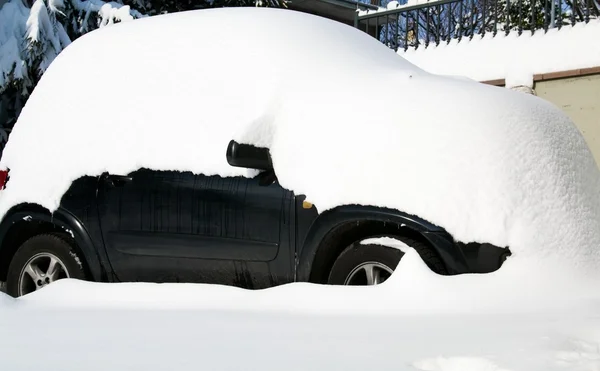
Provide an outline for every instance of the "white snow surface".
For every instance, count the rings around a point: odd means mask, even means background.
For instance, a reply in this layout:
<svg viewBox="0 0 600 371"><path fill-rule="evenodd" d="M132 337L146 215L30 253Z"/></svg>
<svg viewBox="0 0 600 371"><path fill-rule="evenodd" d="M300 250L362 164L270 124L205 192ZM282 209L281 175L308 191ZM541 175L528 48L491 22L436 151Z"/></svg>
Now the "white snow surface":
<svg viewBox="0 0 600 371"><path fill-rule="evenodd" d="M394 0L387 3L389 4L386 5L386 9L393 9L399 7L399 2Z"/></svg>
<svg viewBox="0 0 600 371"><path fill-rule="evenodd" d="M371 287L346 287L298 283L257 291L215 285L131 283L111 284L63 280L16 300L0 293L0 369L14 371L42 368L49 371L142 370L149 371L186 369L192 366L214 371L227 370L358 370L372 369L402 371L596 371L600 366L600 302L597 291L587 298L570 295L519 297L519 281L508 282L501 298L495 290L505 279L499 275L466 275L442 278L429 271L414 251L408 250L395 273L383 284ZM32 348L37 350L34 357L29 353Z"/></svg>
<svg viewBox="0 0 600 371"><path fill-rule="evenodd" d="M505 87L510 88L516 88L523 87L534 88L534 74L521 66L517 65L518 66L512 66L507 69L507 73L505 79Z"/></svg>
<svg viewBox="0 0 600 371"><path fill-rule="evenodd" d="M424 371L462 371L466 370L489 371L510 371L506 369L501 368L487 358L473 357L439 357L432 359L428 359L417 361L413 365L416 369Z"/></svg>
<svg viewBox="0 0 600 371"><path fill-rule="evenodd" d="M406 252L410 247L403 242L395 238L387 237L379 237L375 238L369 238L361 241L360 244L364 245L368 245L372 244L385 246L390 247Z"/></svg>
<svg viewBox="0 0 600 371"><path fill-rule="evenodd" d="M471 40L465 38L461 40L453 39L448 43L432 44L428 47L422 46L416 49L410 48L406 51L402 50L398 52L401 56L428 72L446 75L463 75L478 81L485 81L505 78L510 86L512 80L533 79L532 75L596 67L600 67L600 18L587 23L578 23L574 26L565 26L561 29L551 29L546 33L542 30L538 30L532 35L531 31L524 31L520 37L516 31L507 34L500 32L494 37L490 32L484 36L477 35Z"/></svg>
<svg viewBox="0 0 600 371"><path fill-rule="evenodd" d="M378 9L374 9L356 10L359 16L376 13L383 12L387 10L393 10L398 8L402 8L409 7L417 5L429 4L433 6L442 1L432 0L433 1L427 0L407 0L404 4L400 4L398 1L394 0L389 2L383 6L379 6Z"/></svg>
<svg viewBox="0 0 600 371"><path fill-rule="evenodd" d="M142 167L228 176L254 174L247 170L229 167L224 154L230 138L270 148L279 183L312 201L321 212L349 203L388 207L414 214L445 228L460 242L479 241L510 247L514 257L545 268L559 261L564 275L573 267L580 273L596 272L600 258L600 173L579 131L562 111L542 99L465 80L432 75L417 68L363 32L333 21L288 10L245 8L195 11L150 17L93 31L72 43L49 67L28 101L4 151L0 166L10 169L10 182L0 196L0 216L21 202L37 203L54 212L71 182L82 175L125 174ZM90 66L123 66L108 69ZM98 102L104 102L104 109L98 110Z"/></svg>

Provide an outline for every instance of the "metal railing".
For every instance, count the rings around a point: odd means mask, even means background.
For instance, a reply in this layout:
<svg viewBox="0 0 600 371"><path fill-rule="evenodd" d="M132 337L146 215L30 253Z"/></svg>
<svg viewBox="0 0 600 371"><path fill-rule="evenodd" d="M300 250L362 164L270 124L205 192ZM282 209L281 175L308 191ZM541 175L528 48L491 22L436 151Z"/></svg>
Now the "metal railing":
<svg viewBox="0 0 600 371"><path fill-rule="evenodd" d="M416 48L434 43L448 42L453 39L471 38L475 35L496 34L503 32L507 34L512 31L520 33L524 31L539 32L583 22L587 23L592 19L600 19L600 0L439 0L416 5L402 5L397 8L364 14L356 13L355 26L371 35L395 50L412 47Z"/></svg>

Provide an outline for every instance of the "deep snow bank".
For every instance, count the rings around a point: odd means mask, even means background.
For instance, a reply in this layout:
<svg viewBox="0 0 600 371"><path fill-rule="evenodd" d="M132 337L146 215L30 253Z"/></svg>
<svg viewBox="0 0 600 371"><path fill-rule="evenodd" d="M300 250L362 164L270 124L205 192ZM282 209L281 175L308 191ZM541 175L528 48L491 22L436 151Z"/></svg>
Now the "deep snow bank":
<svg viewBox="0 0 600 371"><path fill-rule="evenodd" d="M245 310L263 292L251 291L223 310L202 309L202 305L192 308L184 305L190 301L222 302L231 292L203 285L91 284L74 285L58 282L39 292L50 291L52 295L28 301L19 299L17 305L0 308L0 366L3 370L90 371L123 370L167 371L187 368L202 362L201 368L213 371L226 370L294 371L321 370L443 371L596 371L600 365L600 319L595 312L582 313L571 311L551 314L546 312L522 314L517 306L512 314L468 314L404 315L390 312L386 315L342 312L318 313L319 302L310 302L315 313L298 313L286 310L271 310L264 301L264 311ZM47 307L43 301L55 302L64 298L85 300L93 294L100 294L106 302L85 308L68 305ZM111 303L114 296L127 297L131 303L140 298L148 300L131 307ZM350 287L315 287L329 291L342 291L359 294ZM170 306L175 310L163 310L162 300L176 299ZM291 298L268 288L281 301ZM306 301L310 296L294 296L294 302ZM372 307L380 306L380 302L371 302ZM31 356L31 349L36 349L35 356ZM286 287L300 287L294 283Z"/></svg>
<svg viewBox="0 0 600 371"><path fill-rule="evenodd" d="M432 273L413 249L405 249L406 254L390 279L378 286L338 286L295 283L263 290L247 290L219 285L131 283L115 284L62 280L34 293L13 300L0 292L0 366L12 371L42 368L46 370L80 370L83 364L87 370L125 369L172 370L175 362L184 368L201 358L206 368L212 370L235 370L246 369L279 370L284 362L290 370L314 370L329 369L360 370L375 368L379 370L500 371L593 371L600 367L600 319L597 314L600 304L596 281L589 293L560 290L552 280L542 291L522 289L543 278L514 266L527 259L509 260L504 268L491 274L442 277ZM36 357L25 357L25 351L36 348ZM395 241L383 240L388 245Z"/></svg>
<svg viewBox="0 0 600 371"><path fill-rule="evenodd" d="M53 211L72 181L83 174L127 173L141 167L182 170L223 175L249 175L248 171L229 167L224 156L230 138L269 147L282 185L308 197L322 211L339 205L355 203L396 208L419 216L444 227L459 240L488 242L501 246L510 246L516 257L558 256L568 264L595 269L600 258L600 174L580 133L561 111L539 98L462 80L435 76L421 71L366 34L345 25L306 14L283 10L245 8L196 11L148 18L91 32L73 43L52 64L33 93L21 115L4 152L0 165L11 170L11 179L0 197L0 215L19 202L35 202Z"/></svg>
<svg viewBox="0 0 600 371"><path fill-rule="evenodd" d="M196 309L222 311L241 310L246 312L314 314L395 315L412 316L421 315L476 314L595 314L600 303L597 291L597 281L580 280L575 288L557 270L555 275L549 277L525 259L511 259L497 272L481 275L470 274L451 276L441 276L432 272L413 249L407 249L394 274L382 284L375 286L336 286L305 283L294 283L261 290L251 290L219 285L190 284L119 283L113 284L86 282L69 279L61 280L43 289L14 300L0 293L0 307L27 308L58 308L117 309L192 310Z"/></svg>
<svg viewBox="0 0 600 371"><path fill-rule="evenodd" d="M492 80L506 78L509 85L514 80L532 79L534 74L558 72L576 69L600 67L600 20L591 20L588 24L578 23L574 26L565 26L561 29L551 29L545 34L542 29L532 35L530 31L523 31L522 35L512 31L508 36L501 32L494 36L489 32L484 38L477 34L472 40L465 38L460 41L453 39L448 45L444 42L437 46L433 44L426 48L423 46L416 49L411 48L406 51L402 50L397 53L426 71L438 74L466 76L478 81Z"/></svg>

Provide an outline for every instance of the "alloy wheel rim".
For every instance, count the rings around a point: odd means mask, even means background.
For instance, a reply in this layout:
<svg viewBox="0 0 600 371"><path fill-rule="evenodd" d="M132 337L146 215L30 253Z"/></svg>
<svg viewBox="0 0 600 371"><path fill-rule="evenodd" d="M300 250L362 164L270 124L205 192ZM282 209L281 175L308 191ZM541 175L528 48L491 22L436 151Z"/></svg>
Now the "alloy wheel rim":
<svg viewBox="0 0 600 371"><path fill-rule="evenodd" d="M360 264L354 268L348 275L345 280L344 285L376 285L384 282L393 274L393 270L383 263L371 261Z"/></svg>
<svg viewBox="0 0 600 371"><path fill-rule="evenodd" d="M41 289L46 286L60 279L69 278L68 272L63 262L56 256L50 253L45 252L43 253L39 253L30 258L24 266L20 273L18 282L19 296L22 296Z"/></svg>

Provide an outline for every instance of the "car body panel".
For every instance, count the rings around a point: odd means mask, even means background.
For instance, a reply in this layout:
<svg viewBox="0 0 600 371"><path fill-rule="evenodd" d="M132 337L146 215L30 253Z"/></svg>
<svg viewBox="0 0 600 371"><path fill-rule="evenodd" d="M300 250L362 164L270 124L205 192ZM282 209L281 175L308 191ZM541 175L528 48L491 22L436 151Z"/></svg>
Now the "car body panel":
<svg viewBox="0 0 600 371"><path fill-rule="evenodd" d="M206 176L174 171L152 171L143 169L128 175L128 179L113 182L110 176L103 177L100 183L98 198L100 220L106 249L118 280L132 281L226 283L254 287L264 287L293 281L291 270L293 258L289 235L292 228L290 221L292 193L275 184L260 187L258 178ZM248 278L241 279L248 264L257 268Z"/></svg>
<svg viewBox="0 0 600 371"><path fill-rule="evenodd" d="M385 208L356 205L347 205L319 213L316 207L305 201L305 197L284 189L276 182L268 185L260 184L260 176L253 178L208 176L177 172L160 172L143 169L125 176L84 177L75 181L62 198L60 208L52 215L41 206L28 204L17 206L7 213L0 226L0 241L4 241L8 231L18 223L33 222L52 223L71 235L80 249L91 279L95 281L190 282L223 284L247 288L265 288L296 281L311 281L311 272L323 268L315 265L315 257L328 233L343 224L372 221L412 230L427 239L443 261L449 274L494 271L497 261L507 252L486 243L484 251L475 244L465 246L455 242L444 229L415 216ZM4 246L0 244L0 257Z"/></svg>
<svg viewBox="0 0 600 371"><path fill-rule="evenodd" d="M77 215L63 207L61 207L51 214L46 210L37 205L25 204L21 204L11 210L7 213L0 226L0 241L4 241L11 229L19 223L49 223L61 228L63 232L71 234L81 253L85 265L92 280L100 282L109 281L109 274L110 270L108 260L104 253L101 238L94 241L94 236L99 237L93 231L95 225L97 229L98 223L93 222L95 219L93 212L87 213L91 210L80 209L81 213ZM9 247L2 244L0 249L5 249ZM91 218L85 218L85 215L89 215Z"/></svg>
<svg viewBox="0 0 600 371"><path fill-rule="evenodd" d="M73 231L76 237L78 230L81 235L86 235L87 237L81 240L75 239L75 241L85 256L84 257L90 267L91 274L95 277L99 274L101 278L97 281L113 281L114 277L108 256L105 249L99 222L97 204L97 199L98 177L86 176L74 181L62 198L59 210L53 213L50 221L54 222L62 214L65 221L63 227Z"/></svg>
<svg viewBox="0 0 600 371"><path fill-rule="evenodd" d="M340 225L347 223L371 220L403 226L420 233L432 243L432 247L436 250L451 273L463 273L469 270L465 260L460 251L455 248L452 237L440 227L415 216L394 210L369 206L353 205L348 205L326 211L318 216L312 223L298 252L297 280L302 281L310 280L316 254L320 247L321 243L328 233Z"/></svg>

